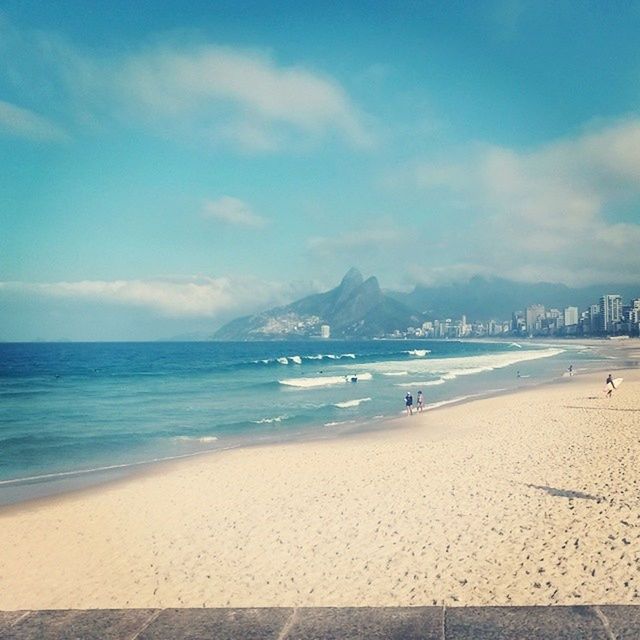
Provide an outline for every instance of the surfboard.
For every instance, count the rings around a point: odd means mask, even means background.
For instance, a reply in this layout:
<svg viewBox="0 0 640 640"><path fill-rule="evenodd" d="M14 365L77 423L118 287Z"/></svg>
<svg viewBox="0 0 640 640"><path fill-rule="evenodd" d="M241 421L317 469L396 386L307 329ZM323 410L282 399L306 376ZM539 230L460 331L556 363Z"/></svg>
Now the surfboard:
<svg viewBox="0 0 640 640"><path fill-rule="evenodd" d="M617 378L613 379L613 387L610 382L606 384L606 390L609 390L614 388L617 389L620 387L623 382L624 378Z"/></svg>

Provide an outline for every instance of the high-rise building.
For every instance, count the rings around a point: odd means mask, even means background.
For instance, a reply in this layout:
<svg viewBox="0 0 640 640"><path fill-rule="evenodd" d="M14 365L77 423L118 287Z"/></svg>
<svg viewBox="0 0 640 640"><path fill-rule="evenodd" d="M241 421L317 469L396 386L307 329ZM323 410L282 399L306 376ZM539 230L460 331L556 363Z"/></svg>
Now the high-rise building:
<svg viewBox="0 0 640 640"><path fill-rule="evenodd" d="M567 326L578 325L578 307L568 307L564 309L564 325Z"/></svg>
<svg viewBox="0 0 640 640"><path fill-rule="evenodd" d="M545 309L544 305L538 305L533 305L526 308L525 316L526 324L526 329L528 333L534 333L540 330L541 326L541 321L545 316Z"/></svg>
<svg viewBox="0 0 640 640"><path fill-rule="evenodd" d="M600 323L600 305L590 305L589 310L589 319L588 332L592 334L597 333L599 329Z"/></svg>
<svg viewBox="0 0 640 640"><path fill-rule="evenodd" d="M617 294L606 294L600 298L600 331L607 333L613 331L622 319L622 297Z"/></svg>
<svg viewBox="0 0 640 640"><path fill-rule="evenodd" d="M326 324L322 324L320 328L321 336L322 338L326 339L330 338L330 325Z"/></svg>

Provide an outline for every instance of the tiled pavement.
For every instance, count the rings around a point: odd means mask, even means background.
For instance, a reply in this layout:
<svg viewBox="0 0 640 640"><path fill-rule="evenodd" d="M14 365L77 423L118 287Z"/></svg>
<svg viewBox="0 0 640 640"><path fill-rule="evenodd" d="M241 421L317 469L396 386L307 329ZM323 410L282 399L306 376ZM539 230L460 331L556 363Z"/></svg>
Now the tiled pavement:
<svg viewBox="0 0 640 640"><path fill-rule="evenodd" d="M158 609L20 611L0 612L0 639L5 640L297 640L419 640L640 640L640 606L577 606L573 607L456 607L322 608Z"/></svg>

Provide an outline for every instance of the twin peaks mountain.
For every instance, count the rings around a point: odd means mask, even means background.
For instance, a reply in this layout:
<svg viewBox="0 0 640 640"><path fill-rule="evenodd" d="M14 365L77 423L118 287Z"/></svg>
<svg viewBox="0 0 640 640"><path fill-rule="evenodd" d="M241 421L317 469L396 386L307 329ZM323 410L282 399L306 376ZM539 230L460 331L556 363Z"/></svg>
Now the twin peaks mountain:
<svg viewBox="0 0 640 640"><path fill-rule="evenodd" d="M376 277L371 277L365 280L357 269L352 268L344 277L339 286L327 292L308 296L288 305L272 309L255 315L239 318L221 327L213 337L217 340L265 340L319 337L322 325L330 325L331 338L371 338L386 335L399 328L406 328L419 322L419 315L405 304L382 292Z"/></svg>

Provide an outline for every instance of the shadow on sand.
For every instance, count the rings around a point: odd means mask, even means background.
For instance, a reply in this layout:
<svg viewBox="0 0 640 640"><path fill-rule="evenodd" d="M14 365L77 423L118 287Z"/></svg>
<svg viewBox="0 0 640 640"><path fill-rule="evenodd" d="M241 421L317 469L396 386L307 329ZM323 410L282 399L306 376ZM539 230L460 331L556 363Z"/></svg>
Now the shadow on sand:
<svg viewBox="0 0 640 640"><path fill-rule="evenodd" d="M561 497L573 499L574 498L590 500L599 500L596 496L579 491L567 490L548 486L531 484L527 484L524 486L544 491L550 495L556 497Z"/></svg>

